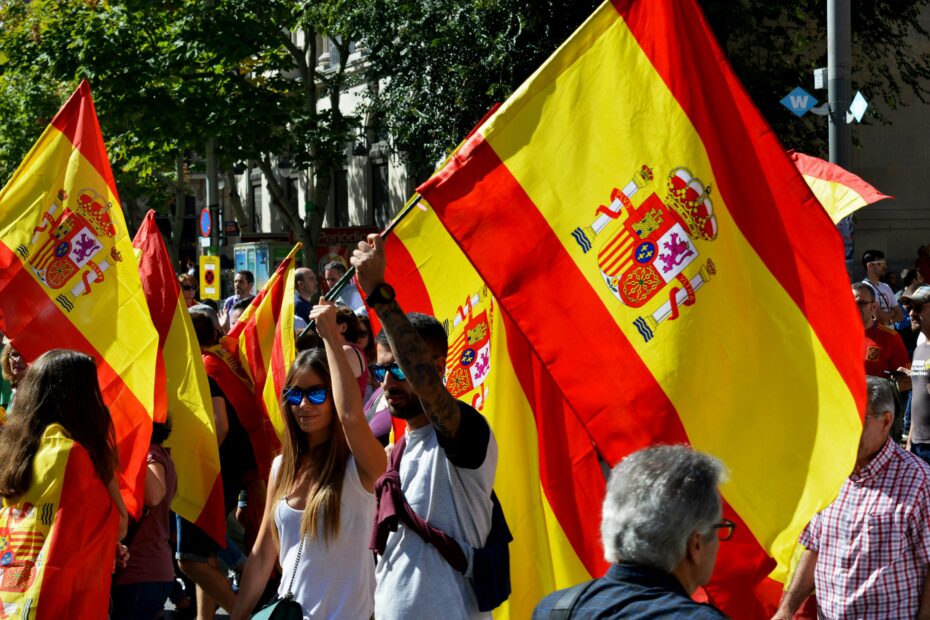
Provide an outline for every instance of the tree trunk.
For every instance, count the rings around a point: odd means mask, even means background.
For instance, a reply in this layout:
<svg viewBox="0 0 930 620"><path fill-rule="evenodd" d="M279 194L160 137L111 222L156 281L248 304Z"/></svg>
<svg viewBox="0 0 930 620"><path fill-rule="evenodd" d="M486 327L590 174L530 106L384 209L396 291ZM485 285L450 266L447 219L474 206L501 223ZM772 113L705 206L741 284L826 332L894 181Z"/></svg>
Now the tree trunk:
<svg viewBox="0 0 930 620"><path fill-rule="evenodd" d="M183 229L186 195L185 189L183 153L179 152L176 158L176 171L177 177L175 185L175 210L171 222L171 236L166 245L174 268L179 271L183 266L180 263L179 253Z"/></svg>
<svg viewBox="0 0 930 620"><path fill-rule="evenodd" d="M252 232L251 219L246 215L239 192L235 174L231 168L226 170L225 174L226 178L226 185L229 189L230 203L241 232Z"/></svg>

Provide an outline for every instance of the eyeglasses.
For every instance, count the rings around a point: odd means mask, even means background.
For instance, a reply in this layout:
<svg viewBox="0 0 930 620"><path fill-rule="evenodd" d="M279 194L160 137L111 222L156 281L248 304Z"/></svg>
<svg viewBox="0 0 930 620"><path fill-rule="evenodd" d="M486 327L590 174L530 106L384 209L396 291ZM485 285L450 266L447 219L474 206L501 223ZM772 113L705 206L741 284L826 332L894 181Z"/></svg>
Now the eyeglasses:
<svg viewBox="0 0 930 620"><path fill-rule="evenodd" d="M717 531L717 538L721 541L726 541L731 539L735 531L736 525L733 521L727 519L723 519L720 523L713 525L712 528Z"/></svg>
<svg viewBox="0 0 930 620"><path fill-rule="evenodd" d="M876 265L882 267L887 265L885 264L887 264L885 259L879 259L881 260L877 260L869 262L868 264Z"/></svg>
<svg viewBox="0 0 930 620"><path fill-rule="evenodd" d="M182 290L187 291L191 291L195 290L195 286L185 284L181 286Z"/></svg>
<svg viewBox="0 0 930 620"><path fill-rule="evenodd" d="M868 300L857 300L856 304L860 307L866 307L871 305L875 302L874 301Z"/></svg>
<svg viewBox="0 0 930 620"><path fill-rule="evenodd" d="M912 311L918 314L923 310L924 304L921 304L911 303L908 311Z"/></svg>
<svg viewBox="0 0 930 620"><path fill-rule="evenodd" d="M395 361L388 364L373 364L369 365L369 371L374 380L379 383L384 381L388 372L398 381L406 381L407 377L403 371Z"/></svg>
<svg viewBox="0 0 930 620"><path fill-rule="evenodd" d="M304 390L295 387L285 390L283 394L285 400L289 405L300 406L305 397L311 404L319 405L325 403L329 389L325 386L312 386Z"/></svg>

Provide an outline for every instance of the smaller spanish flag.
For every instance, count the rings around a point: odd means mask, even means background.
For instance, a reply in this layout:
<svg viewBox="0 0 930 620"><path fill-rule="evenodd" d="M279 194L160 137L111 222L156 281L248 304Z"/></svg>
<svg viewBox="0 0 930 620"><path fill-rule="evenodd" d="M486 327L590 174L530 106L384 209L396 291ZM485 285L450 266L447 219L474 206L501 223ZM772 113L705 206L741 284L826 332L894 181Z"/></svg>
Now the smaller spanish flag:
<svg viewBox="0 0 930 620"><path fill-rule="evenodd" d="M870 204L894 197L881 193L874 187L856 175L833 163L794 151L789 151L789 156L818 200L835 224L859 209Z"/></svg>

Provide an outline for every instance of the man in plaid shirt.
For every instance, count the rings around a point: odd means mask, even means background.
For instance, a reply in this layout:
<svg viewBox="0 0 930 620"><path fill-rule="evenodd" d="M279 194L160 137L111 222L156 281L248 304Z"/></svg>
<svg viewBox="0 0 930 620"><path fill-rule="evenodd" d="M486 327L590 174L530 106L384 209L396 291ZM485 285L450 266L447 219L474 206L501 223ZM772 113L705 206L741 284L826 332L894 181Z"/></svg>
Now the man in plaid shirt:
<svg viewBox="0 0 930 620"><path fill-rule="evenodd" d="M888 437L894 415L894 403L890 381L875 377L867 377L867 408L854 471L844 483L836 500L812 519L800 538L800 543L805 547L793 580L773 620L789 619L815 586L819 615L823 618L893 619L898 618L930 618L930 590L926 587L930 563L930 467L918 457L904 450Z"/></svg>

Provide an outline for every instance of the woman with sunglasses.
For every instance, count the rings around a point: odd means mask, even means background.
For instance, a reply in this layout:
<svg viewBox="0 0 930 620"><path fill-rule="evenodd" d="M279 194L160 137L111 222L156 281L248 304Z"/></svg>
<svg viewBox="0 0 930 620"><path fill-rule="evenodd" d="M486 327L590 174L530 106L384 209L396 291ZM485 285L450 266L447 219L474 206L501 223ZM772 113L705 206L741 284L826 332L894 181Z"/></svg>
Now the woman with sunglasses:
<svg viewBox="0 0 930 620"><path fill-rule="evenodd" d="M186 273L179 276L178 277L179 286L187 307L189 308L199 303L195 296L196 296L197 284L196 279L191 275Z"/></svg>
<svg viewBox="0 0 930 620"><path fill-rule="evenodd" d="M338 326L335 306L324 300L310 312L326 349L301 351L288 373L281 405L285 427L281 455L273 462L263 520L241 581L233 619L247 619L260 596L278 559L283 573L278 595L291 592L307 616L315 618L370 618L373 611L374 565L368 543L375 509L374 484L386 467L385 451L372 434L364 417L358 384L343 349L342 329Z"/></svg>

